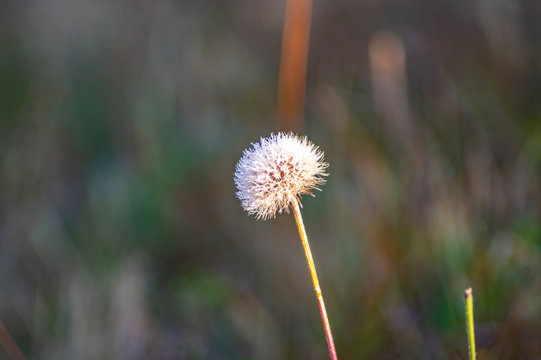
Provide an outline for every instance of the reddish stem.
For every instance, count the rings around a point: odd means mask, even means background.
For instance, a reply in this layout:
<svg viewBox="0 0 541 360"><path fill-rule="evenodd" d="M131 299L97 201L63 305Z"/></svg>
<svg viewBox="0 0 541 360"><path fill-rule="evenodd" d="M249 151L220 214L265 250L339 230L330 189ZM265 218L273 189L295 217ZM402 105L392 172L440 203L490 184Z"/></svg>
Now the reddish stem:
<svg viewBox="0 0 541 360"><path fill-rule="evenodd" d="M26 360L24 355L0 320L0 343L10 357L14 360Z"/></svg>

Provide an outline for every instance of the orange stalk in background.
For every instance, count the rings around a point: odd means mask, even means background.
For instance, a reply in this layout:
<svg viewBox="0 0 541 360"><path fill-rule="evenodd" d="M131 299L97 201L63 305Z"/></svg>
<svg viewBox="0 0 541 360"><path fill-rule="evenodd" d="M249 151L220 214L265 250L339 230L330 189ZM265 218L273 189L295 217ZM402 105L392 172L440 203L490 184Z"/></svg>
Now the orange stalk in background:
<svg viewBox="0 0 541 360"><path fill-rule="evenodd" d="M312 0L287 0L282 43L278 90L277 119L277 126L279 130L286 131L297 131L301 128L304 115L304 106L309 43L311 20L312 4Z"/></svg>

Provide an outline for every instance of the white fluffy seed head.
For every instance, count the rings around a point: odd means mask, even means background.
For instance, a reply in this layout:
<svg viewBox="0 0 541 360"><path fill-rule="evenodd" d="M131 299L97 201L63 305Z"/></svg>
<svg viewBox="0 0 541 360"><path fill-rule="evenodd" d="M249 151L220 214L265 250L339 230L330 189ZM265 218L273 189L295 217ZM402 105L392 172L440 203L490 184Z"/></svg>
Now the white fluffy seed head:
<svg viewBox="0 0 541 360"><path fill-rule="evenodd" d="M328 165L323 160L323 153L305 137L299 137L291 133L278 133L262 139L257 143L253 143L251 148L245 150L242 157L236 166L234 178L237 189L237 195L241 202L243 208L250 214L264 220L275 217L277 213L289 212L289 208L293 201L298 201L303 194L312 194L311 190L318 189L317 186L325 182L324 176L328 175L324 172Z"/></svg>

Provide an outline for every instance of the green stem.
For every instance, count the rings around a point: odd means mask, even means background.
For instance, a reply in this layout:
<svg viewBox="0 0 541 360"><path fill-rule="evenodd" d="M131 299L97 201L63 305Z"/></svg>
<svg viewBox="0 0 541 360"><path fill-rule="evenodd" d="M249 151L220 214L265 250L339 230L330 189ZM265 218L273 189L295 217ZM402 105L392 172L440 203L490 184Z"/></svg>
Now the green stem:
<svg viewBox="0 0 541 360"><path fill-rule="evenodd" d="M465 297L465 304L466 326L468 343L469 355L469 360L475 360L476 358L475 338L474 329L473 303L473 298L472 289L468 287L465 291L464 299Z"/></svg>

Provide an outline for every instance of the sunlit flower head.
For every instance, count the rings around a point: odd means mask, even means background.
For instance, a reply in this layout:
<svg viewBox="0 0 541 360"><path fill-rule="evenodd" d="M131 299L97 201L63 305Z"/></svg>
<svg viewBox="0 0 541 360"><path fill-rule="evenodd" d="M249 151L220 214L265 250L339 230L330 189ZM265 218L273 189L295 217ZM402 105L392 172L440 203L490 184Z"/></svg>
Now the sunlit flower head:
<svg viewBox="0 0 541 360"><path fill-rule="evenodd" d="M253 143L251 148L245 150L242 157L236 166L234 178L237 189L237 195L241 202L242 206L249 214L254 215L259 219L273 218L284 210L288 212L293 201L297 201L304 194L312 194L311 190L318 189L317 187L325 182L324 176L328 175L324 172L328 164L323 161L323 153L305 137L299 137L293 134L279 133L262 139L257 143Z"/></svg>

